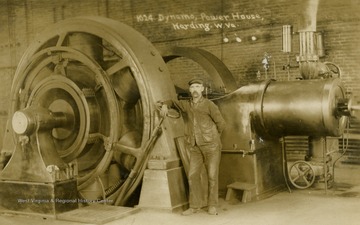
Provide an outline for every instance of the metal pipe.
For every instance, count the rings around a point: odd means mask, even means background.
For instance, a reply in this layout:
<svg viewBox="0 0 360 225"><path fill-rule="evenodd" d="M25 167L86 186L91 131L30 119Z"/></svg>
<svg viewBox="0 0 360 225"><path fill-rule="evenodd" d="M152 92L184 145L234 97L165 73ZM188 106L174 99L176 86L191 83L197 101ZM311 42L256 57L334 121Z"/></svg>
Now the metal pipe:
<svg viewBox="0 0 360 225"><path fill-rule="evenodd" d="M316 30L316 23L317 11L319 0L306 0L301 11L301 18L299 22L299 27L300 51L299 58L300 62L299 66L301 75L303 79L311 79L317 77L318 73L318 65L319 55L318 57L314 39L315 41L316 37L314 37Z"/></svg>
<svg viewBox="0 0 360 225"><path fill-rule="evenodd" d="M282 38L282 48L283 46L282 51L285 53L290 53L291 51L291 25L283 25L282 30L283 31Z"/></svg>
<svg viewBox="0 0 360 225"><path fill-rule="evenodd" d="M283 137L281 137L280 142L281 142L282 152L282 170L285 183L287 188L290 194L291 193L292 193L291 189L288 182L288 171L287 160L286 151L285 138Z"/></svg>

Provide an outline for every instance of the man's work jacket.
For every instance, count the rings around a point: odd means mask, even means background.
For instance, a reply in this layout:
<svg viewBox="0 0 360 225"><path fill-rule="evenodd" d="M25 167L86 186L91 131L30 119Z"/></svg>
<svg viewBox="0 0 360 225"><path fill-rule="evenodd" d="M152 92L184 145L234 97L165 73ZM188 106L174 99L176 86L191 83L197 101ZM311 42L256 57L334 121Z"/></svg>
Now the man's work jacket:
<svg viewBox="0 0 360 225"><path fill-rule="evenodd" d="M196 103L191 100L186 100L174 101L173 103L176 107L180 109L185 123L185 134L187 142L192 146L196 145L200 146L205 145L216 143L221 146L220 136L225 127L225 122L217 106L211 101L203 97Z"/></svg>

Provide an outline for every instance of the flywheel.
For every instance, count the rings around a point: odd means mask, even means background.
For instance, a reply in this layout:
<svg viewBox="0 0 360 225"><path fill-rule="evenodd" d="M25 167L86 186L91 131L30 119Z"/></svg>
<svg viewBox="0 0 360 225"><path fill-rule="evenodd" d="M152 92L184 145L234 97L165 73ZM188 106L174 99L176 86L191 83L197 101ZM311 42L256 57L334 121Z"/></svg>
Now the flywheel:
<svg viewBox="0 0 360 225"><path fill-rule="evenodd" d="M156 112L154 102L161 99L171 99L176 98L176 93L168 72L166 65L159 53L147 39L132 28L120 22L105 18L95 17L80 17L62 21L43 31L26 51L19 64L12 84L10 115L27 108L35 111L45 109L54 114L60 114L64 117L63 122L50 129L45 142L53 143L58 154L65 163L76 162L78 169L78 189L80 193L95 182L109 167L114 161L120 165L121 171L121 179L116 187L112 187L112 195L121 193L122 199L118 200L118 204L124 204L131 194L141 177L133 177L130 186L125 190L121 189L121 184L125 182L132 169L144 167L143 162L137 158L143 158L145 146L152 135L152 131L159 119ZM46 149L46 143L40 143L40 147ZM14 132L14 143L18 137Z"/></svg>
<svg viewBox="0 0 360 225"><path fill-rule="evenodd" d="M234 91L238 88L236 81L231 72L221 60L211 53L203 49L190 47L168 47L161 50L165 62L168 63L175 59L180 58L184 58L192 61L197 64L207 73L210 78L212 85L216 92L221 93L228 93Z"/></svg>

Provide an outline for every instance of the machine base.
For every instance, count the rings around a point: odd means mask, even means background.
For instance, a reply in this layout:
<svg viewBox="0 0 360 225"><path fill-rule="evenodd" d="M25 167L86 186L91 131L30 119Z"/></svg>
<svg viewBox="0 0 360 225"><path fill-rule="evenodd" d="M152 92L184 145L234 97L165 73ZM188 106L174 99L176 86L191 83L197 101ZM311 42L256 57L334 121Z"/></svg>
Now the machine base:
<svg viewBox="0 0 360 225"><path fill-rule="evenodd" d="M252 201L261 200L268 198L277 194L284 191L288 190L285 185L286 184L280 184L276 186L271 187L273 188L268 188L268 189L262 192L257 194L253 199L252 197Z"/></svg>
<svg viewBox="0 0 360 225"><path fill-rule="evenodd" d="M0 181L0 212L4 213L25 214L37 215L45 217L56 217L56 214L72 210L78 208L77 184L75 179L65 181L52 183L17 182L19 181Z"/></svg>
<svg viewBox="0 0 360 225"><path fill-rule="evenodd" d="M182 167L177 167L172 169L164 170L153 170L149 169L145 170L140 198L138 207L142 208L146 208L166 210L174 212L174 211L183 210L187 208L188 202L186 194L187 192L184 185L185 183L185 175Z"/></svg>

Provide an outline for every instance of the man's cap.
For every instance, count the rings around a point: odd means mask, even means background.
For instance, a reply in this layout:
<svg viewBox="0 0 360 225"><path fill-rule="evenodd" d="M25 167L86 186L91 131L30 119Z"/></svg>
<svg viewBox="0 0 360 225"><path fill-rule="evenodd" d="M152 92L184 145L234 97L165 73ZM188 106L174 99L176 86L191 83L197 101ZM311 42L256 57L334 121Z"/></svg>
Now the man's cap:
<svg viewBox="0 0 360 225"><path fill-rule="evenodd" d="M191 79L188 83L189 86L195 83L201 84L205 84L204 83L203 79L199 78L195 78Z"/></svg>

